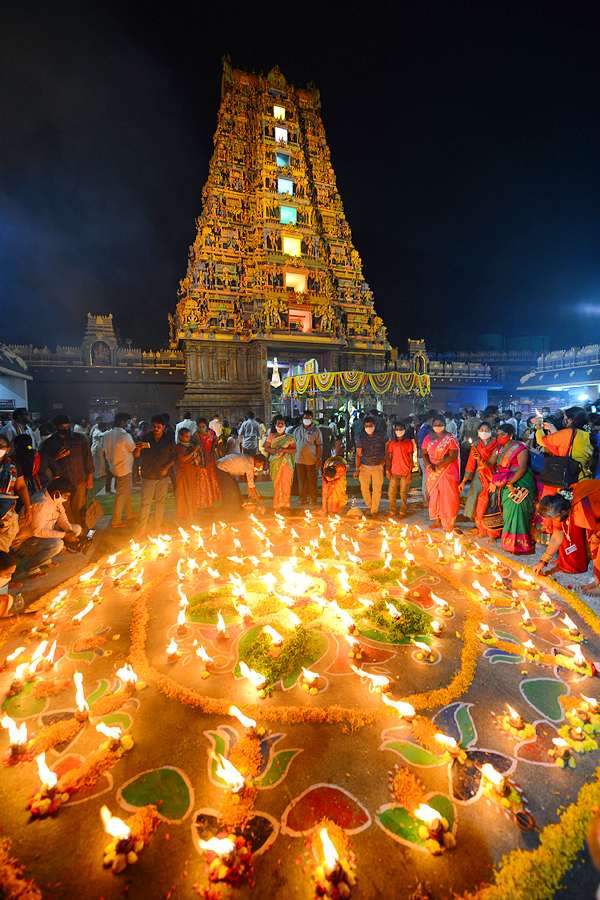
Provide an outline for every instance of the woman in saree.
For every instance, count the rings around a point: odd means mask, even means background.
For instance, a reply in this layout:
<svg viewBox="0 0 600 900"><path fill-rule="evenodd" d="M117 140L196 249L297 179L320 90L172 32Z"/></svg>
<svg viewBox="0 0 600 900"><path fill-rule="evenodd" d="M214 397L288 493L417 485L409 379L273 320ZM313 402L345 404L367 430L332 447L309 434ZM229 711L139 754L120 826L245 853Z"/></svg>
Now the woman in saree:
<svg viewBox="0 0 600 900"><path fill-rule="evenodd" d="M499 445L484 466L495 470L492 475L492 481L496 490L500 491L499 504L502 510L503 522L501 541L503 550L513 553L533 553L533 540L531 534L531 522L536 496L536 486L535 479L529 465L529 453L525 444L514 439L515 429L510 423L502 423L497 430L497 440Z"/></svg>
<svg viewBox="0 0 600 900"><path fill-rule="evenodd" d="M446 431L446 425L444 416L436 416L432 421L433 433L425 437L422 444L422 457L426 467L426 483L429 494L429 516L433 523L430 527L443 527L446 532L452 532L459 509L459 483L460 479L459 454L459 446L455 437Z"/></svg>
<svg viewBox="0 0 600 900"><path fill-rule="evenodd" d="M593 449L589 433L583 429L587 422L587 414L582 407L572 407L564 411L563 427L560 431L550 421L544 421L541 416L534 417L533 421L536 427L535 436L536 442L552 455L559 456L570 456L581 465L578 482L592 477L591 467L593 454ZM560 544L557 563L558 570L568 573L582 573L587 571L588 563L585 530L573 523L568 541ZM560 489L556 486L542 485L541 497L552 496ZM553 522L546 517L543 521L543 528L548 534L553 534Z"/></svg>
<svg viewBox="0 0 600 900"><path fill-rule="evenodd" d="M198 428L194 439L201 445L204 451L205 463L204 467L199 465L197 469L197 499L199 508L211 508L222 498L217 478L214 447L216 440L216 433L209 428L206 418L197 419Z"/></svg>
<svg viewBox="0 0 600 900"><path fill-rule="evenodd" d="M487 535L491 543L495 542L501 533L501 529L491 529L484 526L483 520L492 487L492 478L493 470L484 465L490 458L499 445L497 439L492 437L491 427L488 422L482 422L478 430L478 439L476 444L471 447L463 479L459 487L460 491L464 490L467 484L471 484L464 515L475 520L478 535L483 536Z"/></svg>
<svg viewBox="0 0 600 900"><path fill-rule="evenodd" d="M175 470L176 504L177 517L181 520L190 520L196 516L198 505L197 474L199 466L205 467L205 460L203 444L194 442L189 428L180 428L177 434L176 448L177 460Z"/></svg>
<svg viewBox="0 0 600 900"><path fill-rule="evenodd" d="M552 523L552 534L547 548L537 564L532 568L535 574L550 574L543 571L552 561L553 555L565 545L570 543L573 529L578 528L582 529L586 536L593 565L594 580L580 589L591 596L600 596L600 481L593 479L585 479L574 484L572 490L572 499L568 500L562 493L546 496L539 501L539 512Z"/></svg>
<svg viewBox="0 0 600 900"><path fill-rule="evenodd" d="M279 416L273 423L271 430L264 444L263 451L269 458L270 472L274 487L273 509L289 508L295 460L296 445L293 436L285 432L285 420Z"/></svg>

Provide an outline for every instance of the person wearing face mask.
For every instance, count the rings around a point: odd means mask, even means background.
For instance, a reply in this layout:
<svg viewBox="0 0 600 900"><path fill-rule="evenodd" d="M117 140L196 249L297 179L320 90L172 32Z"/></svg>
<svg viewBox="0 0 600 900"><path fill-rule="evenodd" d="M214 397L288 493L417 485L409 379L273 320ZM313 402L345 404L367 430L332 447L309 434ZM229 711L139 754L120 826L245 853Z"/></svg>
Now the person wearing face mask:
<svg viewBox="0 0 600 900"><path fill-rule="evenodd" d="M13 458L20 468L27 485L30 498L39 491L45 489L53 479L60 476L60 467L54 459L46 454L45 449L37 450L31 438L27 433L15 436Z"/></svg>
<svg viewBox="0 0 600 900"><path fill-rule="evenodd" d="M394 422L394 431L392 439L388 442L386 460L386 471L389 482L388 495L390 516L395 516L397 509L397 498L398 488L400 488L400 497L401 503L399 515L404 518L408 510L407 503L408 491L412 478L412 467L415 442L407 438L404 422Z"/></svg>
<svg viewBox="0 0 600 900"><path fill-rule="evenodd" d="M9 456L10 450L8 440L4 435L0 435L0 496L6 495L18 497L22 502L24 509L22 514L29 522L31 519L31 502L29 492L19 464Z"/></svg>
<svg viewBox="0 0 600 900"><path fill-rule="evenodd" d="M541 515L552 524L552 532L548 546L540 560L532 569L536 575L544 574L545 567L550 564L555 553L560 551L562 547L571 545L573 529L581 529L585 533L593 563L594 580L580 589L591 596L600 596L600 557L598 552L600 548L600 481L593 479L587 479L576 483L572 487L572 497L570 501L561 493L544 497L539 501L538 510Z"/></svg>
<svg viewBox="0 0 600 900"><path fill-rule="evenodd" d="M203 446L205 462L204 466L198 465L197 469L198 483L198 507L203 508L211 508L222 499L216 470L217 446L217 439L215 433L208 425L206 418L202 417L197 420L197 431L194 437L195 441Z"/></svg>
<svg viewBox="0 0 600 900"><path fill-rule="evenodd" d="M293 436L286 433L284 419L280 417L274 420L269 434L266 439L263 449L269 460L271 478L274 486L273 509L289 508L295 461L296 445Z"/></svg>
<svg viewBox="0 0 600 900"><path fill-rule="evenodd" d="M460 470L459 465L459 446L456 438L448 433L445 428L445 418L438 414L432 421L433 434L427 435L422 443L422 454L426 467L427 487L429 494L429 515L434 524L430 527L442 527L447 532L453 531L460 504L459 489Z"/></svg>
<svg viewBox="0 0 600 900"><path fill-rule="evenodd" d="M69 523L65 508L74 487L69 479L62 476L53 480L45 491L39 493L33 498L31 521L27 522L22 518L19 531L12 545L26 561L22 575L40 578L48 573L42 569L58 565L50 561L63 549L65 542L76 542L81 530L81 525Z"/></svg>
<svg viewBox="0 0 600 900"><path fill-rule="evenodd" d="M501 533L501 529L489 529L484 526L483 519L488 503L490 491L492 487L492 470L482 464L488 461L499 445L496 438L492 437L491 427L485 422L479 426L477 443L471 447L465 470L465 474L459 488L461 492L470 484L469 494L465 508L465 516L474 519L478 535L483 536L487 535L491 543L495 542Z"/></svg>
<svg viewBox="0 0 600 900"><path fill-rule="evenodd" d="M83 526L85 513L87 490L93 490L93 483L94 465L88 441L83 435L72 433L69 416L61 414L54 417L53 422L56 431L45 443L44 449L48 455L53 457L59 464L62 476L67 478L71 481L73 488L66 509L67 515L70 521Z"/></svg>
<svg viewBox="0 0 600 900"><path fill-rule="evenodd" d="M315 506L318 502L318 485L317 472L321 464L321 434L319 428L313 424L311 412L307 411L303 414L302 424L295 429L293 436L296 446L296 464L298 473L299 493L299 506L309 503Z"/></svg>
<svg viewBox="0 0 600 900"><path fill-rule="evenodd" d="M386 432L376 428L375 418L369 414L364 421L364 430L357 436L356 443L355 477L359 479L367 517L377 518L383 483L388 441Z"/></svg>
<svg viewBox="0 0 600 900"><path fill-rule="evenodd" d="M570 456L580 464L578 482L591 478L594 452L589 432L584 429L589 419L583 407L570 407L563 412L562 429L558 429L550 420L537 416L532 419L535 429L535 440L546 452L556 456ZM583 528L573 525L568 542L560 545L557 565L560 571L568 573L582 573L587 571L588 563L585 534ZM539 483L542 488L541 497L551 496L557 493L559 487ZM547 533L553 534L553 523L548 519L543 519L542 526Z"/></svg>
<svg viewBox="0 0 600 900"><path fill-rule="evenodd" d="M536 486L535 479L529 465L529 453L525 444L514 439L514 427L507 422L498 426L497 433L498 446L487 461L482 462L483 466L492 471L492 489L500 491L499 504L503 516L502 539L502 549L512 553L533 553L533 540L531 534L531 523L536 495ZM526 493L523 497L521 488L525 489Z"/></svg>

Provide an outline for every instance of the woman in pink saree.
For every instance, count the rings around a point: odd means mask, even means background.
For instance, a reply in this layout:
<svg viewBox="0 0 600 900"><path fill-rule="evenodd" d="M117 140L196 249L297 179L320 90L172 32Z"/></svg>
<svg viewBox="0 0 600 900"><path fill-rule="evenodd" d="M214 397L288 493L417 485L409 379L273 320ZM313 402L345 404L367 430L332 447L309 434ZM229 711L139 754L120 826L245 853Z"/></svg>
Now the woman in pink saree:
<svg viewBox="0 0 600 900"><path fill-rule="evenodd" d="M459 509L459 483L460 479L459 448L456 438L445 430L445 418L436 416L432 424L434 433L426 436L422 445L422 455L426 468L426 483L430 498L429 507L429 515L434 524L430 527L443 527L446 532L452 532Z"/></svg>

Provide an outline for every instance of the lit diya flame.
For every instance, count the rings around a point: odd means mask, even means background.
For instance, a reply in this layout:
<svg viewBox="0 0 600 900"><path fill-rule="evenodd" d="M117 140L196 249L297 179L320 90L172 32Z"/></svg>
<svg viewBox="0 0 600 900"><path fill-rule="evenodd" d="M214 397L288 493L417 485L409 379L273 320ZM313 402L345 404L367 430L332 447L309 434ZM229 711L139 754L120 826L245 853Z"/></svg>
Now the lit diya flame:
<svg viewBox="0 0 600 900"><path fill-rule="evenodd" d="M454 555L457 557L461 557L462 553L460 538L456 537L454 540Z"/></svg>
<svg viewBox="0 0 600 900"><path fill-rule="evenodd" d="M202 849L213 852L218 856L222 858L226 857L232 854L235 849L235 845L230 839L223 839L213 838L208 841L199 840L199 844Z"/></svg>
<svg viewBox="0 0 600 900"><path fill-rule="evenodd" d="M189 533L184 530L181 526L177 526L182 539L182 541L184 545L189 543L190 539L190 537Z"/></svg>
<svg viewBox="0 0 600 900"><path fill-rule="evenodd" d="M582 667L586 666L587 662L581 651L580 646L576 644L574 645L567 645L568 650L574 653L574 661L575 665Z"/></svg>
<svg viewBox="0 0 600 900"><path fill-rule="evenodd" d="M366 599L359 597L357 597L358 602L362 605L367 608L372 608L374 605L374 601L370 600L371 599Z"/></svg>
<svg viewBox="0 0 600 900"><path fill-rule="evenodd" d="M382 556L388 552L389 548L388 542L384 539L381 546L381 551L380 551Z"/></svg>
<svg viewBox="0 0 600 900"><path fill-rule="evenodd" d="M337 576L340 583L340 586L343 591L349 593L352 589L345 571L339 572Z"/></svg>
<svg viewBox="0 0 600 900"><path fill-rule="evenodd" d="M355 626L355 623L351 615L345 610L340 608L336 601L332 601L329 605L331 609L335 612L338 617L342 622L344 626L350 630L354 630Z"/></svg>
<svg viewBox="0 0 600 900"><path fill-rule="evenodd" d="M426 644L422 642L418 641L414 641L415 646L422 652L424 656L431 658L433 657L433 652L431 648Z"/></svg>
<svg viewBox="0 0 600 900"><path fill-rule="evenodd" d="M573 621L566 613L562 620L566 627L572 635L578 635L579 631L576 625Z"/></svg>
<svg viewBox="0 0 600 900"><path fill-rule="evenodd" d="M405 554L405 559L411 564L415 562L415 558L413 554L410 551L406 550L404 556Z"/></svg>
<svg viewBox="0 0 600 900"><path fill-rule="evenodd" d="M177 619L177 624L178 628L185 628L186 626L185 610L184 609L180 609Z"/></svg>
<svg viewBox="0 0 600 900"><path fill-rule="evenodd" d="M212 559L215 559L218 555L216 552L210 549L209 549L205 551L207 556L208 556Z"/></svg>
<svg viewBox="0 0 600 900"><path fill-rule="evenodd" d="M486 600L492 598L489 592L484 586L480 585L478 581L473 581L473 588L479 591L483 599Z"/></svg>
<svg viewBox="0 0 600 900"><path fill-rule="evenodd" d="M322 828L319 833L323 848L324 860L324 867L327 874L331 874L338 864L338 854L329 836L326 828Z"/></svg>
<svg viewBox="0 0 600 900"><path fill-rule="evenodd" d="M238 538L234 538L233 542L235 550L236 549L241 549L241 545L242 546L240 541Z"/></svg>
<svg viewBox="0 0 600 900"><path fill-rule="evenodd" d="M203 646L199 646L196 651L196 655L205 662L213 662L213 659L206 652Z"/></svg>
<svg viewBox="0 0 600 900"><path fill-rule="evenodd" d="M305 679L309 684L313 684L314 682L318 681L319 677L318 673L312 672L301 666L303 674Z"/></svg>
<svg viewBox="0 0 600 900"><path fill-rule="evenodd" d="M134 685L137 681L137 676L130 664L126 663L122 668L117 671L117 676L125 685L130 686Z"/></svg>
<svg viewBox="0 0 600 900"><path fill-rule="evenodd" d="M441 623L436 620L431 620L431 626L434 634L440 636L444 631L444 627Z"/></svg>
<svg viewBox="0 0 600 900"><path fill-rule="evenodd" d="M263 632L269 635L275 645L281 645L283 642L283 637L275 630L270 626L268 625L263 627Z"/></svg>
<svg viewBox="0 0 600 900"><path fill-rule="evenodd" d="M523 567L519 572L519 577L530 584L535 584L534 578L527 572L526 572Z"/></svg>
<svg viewBox="0 0 600 900"><path fill-rule="evenodd" d="M8 662L13 660L19 656L25 649L25 647L18 647L13 653L6 657L6 661Z"/></svg>
<svg viewBox="0 0 600 900"><path fill-rule="evenodd" d="M299 627L301 624L301 619L295 614L291 612L289 613L288 614L288 618L293 627Z"/></svg>
<svg viewBox="0 0 600 900"><path fill-rule="evenodd" d="M542 592L540 596L540 598L544 606L549 606L551 607L553 605L551 600L547 594L548 593Z"/></svg>
<svg viewBox="0 0 600 900"><path fill-rule="evenodd" d="M358 565L362 564L362 558L356 555L357 554L348 553L348 560Z"/></svg>
<svg viewBox="0 0 600 900"><path fill-rule="evenodd" d="M434 833L438 832L442 826L440 813L426 804L421 803L414 811L414 815L419 819L424 822L429 832Z"/></svg>
<svg viewBox="0 0 600 900"><path fill-rule="evenodd" d="M228 559L238 565L242 565L244 561L243 557L233 556L229 556Z"/></svg>
<svg viewBox="0 0 600 900"><path fill-rule="evenodd" d="M266 677L252 669L250 669L244 661L240 661L240 670L243 676L249 680L258 689L260 689L266 685Z"/></svg>
<svg viewBox="0 0 600 900"><path fill-rule="evenodd" d="M485 623L481 622L480 624L481 632L481 637L488 639L491 637L491 633L489 625Z"/></svg>
<svg viewBox="0 0 600 900"><path fill-rule="evenodd" d="M447 543L452 543L453 539L453 532L446 532L445 535L445 539Z"/></svg>
<svg viewBox="0 0 600 900"><path fill-rule="evenodd" d="M180 580L184 580L185 576L185 575L181 570L181 566L183 565L184 559L180 558L177 563L177 567L176 567L178 579Z"/></svg>
<svg viewBox="0 0 600 900"><path fill-rule="evenodd" d="M197 544L197 549L200 550L204 548L204 543L202 535L198 532L197 539L198 537Z"/></svg>
<svg viewBox="0 0 600 900"><path fill-rule="evenodd" d="M112 555L108 557L107 561L107 565L110 567L114 566L115 563L118 556L119 554L120 556L121 551L116 552L118 553Z"/></svg>
<svg viewBox="0 0 600 900"><path fill-rule="evenodd" d="M364 676L370 680L374 688L378 687L382 689L389 689L391 686L391 682L387 677L380 675L374 675L362 669L359 669L352 664L350 664L350 668L359 676Z"/></svg>
<svg viewBox="0 0 600 900"><path fill-rule="evenodd" d="M385 562L383 568L385 570L390 570L391 568L392 554L388 553L386 556Z"/></svg>
<svg viewBox="0 0 600 900"><path fill-rule="evenodd" d="M469 553L467 554L475 566L480 567L482 567L482 564L473 554Z"/></svg>
<svg viewBox="0 0 600 900"><path fill-rule="evenodd" d="M207 566L207 570L210 575L215 579L219 579L221 577L219 572L217 570Z"/></svg>
<svg viewBox="0 0 600 900"><path fill-rule="evenodd" d="M45 751L35 758L38 767L39 777L42 782L44 789L50 790L56 786L58 779L56 774L50 771L45 762Z"/></svg>
<svg viewBox="0 0 600 900"><path fill-rule="evenodd" d="M91 600L86 607L74 616L72 618L72 622L80 622L83 617L93 609L94 605L93 599Z"/></svg>
<svg viewBox="0 0 600 900"><path fill-rule="evenodd" d="M510 724L514 727L521 731L524 725L524 721L522 717L513 707L506 703L506 706L509 712Z"/></svg>
<svg viewBox="0 0 600 900"><path fill-rule="evenodd" d="M156 546L158 551L158 555L163 555L166 553L168 546L166 541L160 536L156 538L150 537L149 540Z"/></svg>
<svg viewBox="0 0 600 900"><path fill-rule="evenodd" d="M212 524L212 529L211 536L213 539L217 538L217 535L215 523Z"/></svg>
<svg viewBox="0 0 600 900"><path fill-rule="evenodd" d="M340 558L340 552L337 546L336 540L336 536L334 536L332 540L332 550L336 558Z"/></svg>
<svg viewBox="0 0 600 900"><path fill-rule="evenodd" d="M506 787L506 781L503 775L499 772L489 763L485 763L481 769L482 774L492 783L498 792L503 793Z"/></svg>
<svg viewBox="0 0 600 900"><path fill-rule="evenodd" d="M32 656L31 661L29 665L29 671L33 674L36 670L37 666L41 660L41 658L46 649L48 645L48 641L42 641L38 646Z"/></svg>
<svg viewBox="0 0 600 900"><path fill-rule="evenodd" d="M593 709L597 708L598 704L598 702L596 699L588 697L582 694L581 699L586 703Z"/></svg>
<svg viewBox="0 0 600 900"><path fill-rule="evenodd" d="M81 673L75 671L73 678L76 688L76 703L80 713L85 713L90 709L85 699L83 689L83 677Z"/></svg>
<svg viewBox="0 0 600 900"><path fill-rule="evenodd" d="M291 535L293 540L299 540L299 536L297 532L296 532L294 528L292 528L291 531ZM285 524L283 527L285 528Z"/></svg>
<svg viewBox="0 0 600 900"><path fill-rule="evenodd" d="M524 611L523 611L522 615L523 623L527 625L531 625L532 621L529 612L526 607L522 604L521 604Z"/></svg>
<svg viewBox="0 0 600 900"><path fill-rule="evenodd" d="M10 746L16 748L23 747L27 741L27 729L25 721L18 728L12 718L4 716L0 722L3 728L8 729L9 735L9 742Z"/></svg>
<svg viewBox="0 0 600 900"><path fill-rule="evenodd" d="M237 612L243 619L247 619L251 618L252 614L250 609L247 605L241 604L236 604L234 601L234 606Z"/></svg>
<svg viewBox="0 0 600 900"><path fill-rule="evenodd" d="M50 608L52 608L60 602L66 595L67 594L67 590L61 590L57 596L54 599L50 605Z"/></svg>
<svg viewBox="0 0 600 900"><path fill-rule="evenodd" d="M535 651L535 646L530 638L529 640L525 641L523 645L527 650L531 651Z"/></svg>
<svg viewBox="0 0 600 900"><path fill-rule="evenodd" d="M96 572L98 568L98 565L91 570L89 572L85 573L79 577L78 581L84 583L88 581L93 577Z"/></svg>
<svg viewBox="0 0 600 900"><path fill-rule="evenodd" d="M22 680L24 673L28 666L28 662L26 662L16 667L15 676L14 680L18 682Z"/></svg>
<svg viewBox="0 0 600 900"><path fill-rule="evenodd" d="M217 763L215 772L216 776L224 780L231 789L233 793L239 793L245 785L245 777L224 757L218 753L214 753L213 757Z"/></svg>
<svg viewBox="0 0 600 900"><path fill-rule="evenodd" d="M167 648L167 654L169 657L173 657L177 654L178 650L178 645L173 638L172 638Z"/></svg>
<svg viewBox="0 0 600 900"><path fill-rule="evenodd" d="M570 757L570 748L568 743L564 739L560 738L553 738L552 740L556 748L555 755L561 758Z"/></svg>
<svg viewBox="0 0 600 900"><path fill-rule="evenodd" d="M113 816L107 806L102 806L100 812L101 817L106 833L115 838L120 840L124 840L128 838L130 834L130 828L119 818Z"/></svg>
<svg viewBox="0 0 600 900"><path fill-rule="evenodd" d="M275 585L277 581L276 577L271 573L267 573L266 575L262 576L262 580L266 583L269 594L273 594Z"/></svg>
<svg viewBox="0 0 600 900"><path fill-rule="evenodd" d="M494 556L487 553L483 552L483 555L491 562L492 566L500 566L500 561L495 557Z"/></svg>
<svg viewBox="0 0 600 900"><path fill-rule="evenodd" d="M54 657L57 644L57 641L55 640L52 645L50 650L48 654L45 658L46 663L51 666L54 660Z"/></svg>
<svg viewBox="0 0 600 900"><path fill-rule="evenodd" d="M140 544L135 542L134 540L131 540L130 545L131 552L136 553L140 550Z"/></svg>
<svg viewBox="0 0 600 900"><path fill-rule="evenodd" d="M344 637L353 650L356 649L360 648L360 642L354 637L350 635L346 634Z"/></svg>
<svg viewBox="0 0 600 900"><path fill-rule="evenodd" d="M385 600L389 615L394 619L401 619L402 615L393 604Z"/></svg>
<svg viewBox="0 0 600 900"><path fill-rule="evenodd" d="M445 746L448 751L452 754L458 754L460 748L458 744L455 739L440 733L436 733L434 737L437 741Z"/></svg>
<svg viewBox="0 0 600 900"><path fill-rule="evenodd" d="M493 570L492 575L493 579L494 577L495 586L503 584L502 583L502 578L498 572Z"/></svg>
<svg viewBox="0 0 600 900"><path fill-rule="evenodd" d="M119 741L122 733L121 728L117 726L115 727L111 727L107 726L103 723L96 724L96 730L100 733L104 735L108 738L113 741Z"/></svg>
<svg viewBox="0 0 600 900"><path fill-rule="evenodd" d="M140 572L134 584L134 589L141 590L141 589L143 585L143 572Z"/></svg>
<svg viewBox="0 0 600 900"><path fill-rule="evenodd" d="M439 560L444 560L444 556L442 551L438 546L437 551Z"/></svg>
<svg viewBox="0 0 600 900"><path fill-rule="evenodd" d="M256 728L256 721L244 715L237 707L233 705L229 707L229 714L233 716L239 720L239 721L245 728L252 729Z"/></svg>
<svg viewBox="0 0 600 900"><path fill-rule="evenodd" d="M179 607L186 609L189 603L187 596L182 589L181 585L178 585L178 591L180 598Z"/></svg>
<svg viewBox="0 0 600 900"><path fill-rule="evenodd" d="M217 630L220 635L224 635L226 631L226 628L223 617L219 609L217 617Z"/></svg>
<svg viewBox="0 0 600 900"><path fill-rule="evenodd" d="M430 595L433 602L444 610L446 610L450 607L447 601L439 597L432 592Z"/></svg>
<svg viewBox="0 0 600 900"><path fill-rule="evenodd" d="M394 708L398 711L399 714L408 720L412 720L416 714L415 708L411 704L401 701L396 701L392 700L384 693L382 697L384 704Z"/></svg>
<svg viewBox="0 0 600 900"><path fill-rule="evenodd" d="M353 539L351 539L351 541L353 548L356 553L358 553L360 549L360 547L357 541Z"/></svg>

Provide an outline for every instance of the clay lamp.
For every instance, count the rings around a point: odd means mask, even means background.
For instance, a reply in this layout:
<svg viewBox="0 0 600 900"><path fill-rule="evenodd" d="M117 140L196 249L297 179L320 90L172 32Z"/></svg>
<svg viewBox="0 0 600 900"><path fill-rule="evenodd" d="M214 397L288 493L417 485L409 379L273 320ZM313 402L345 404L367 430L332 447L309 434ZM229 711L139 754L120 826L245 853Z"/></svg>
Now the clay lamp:
<svg viewBox="0 0 600 900"><path fill-rule="evenodd" d="M98 568L98 565L91 570L79 576L78 583L86 583L91 580Z"/></svg>
<svg viewBox="0 0 600 900"><path fill-rule="evenodd" d="M567 742L561 738L553 738L552 740L555 746L555 750L550 750L549 754L553 755L557 760L559 759L568 760L571 756L571 751Z"/></svg>
<svg viewBox="0 0 600 900"><path fill-rule="evenodd" d="M504 797L510 792L510 785L503 775L496 770L491 764L485 763L481 769L483 775L493 786L495 791L499 797Z"/></svg>
<svg viewBox="0 0 600 900"><path fill-rule="evenodd" d="M575 666L583 668L587 665L587 661L583 655L581 649L578 644L573 645L567 645L567 649L574 653L574 657L573 659Z"/></svg>
<svg viewBox="0 0 600 900"><path fill-rule="evenodd" d="M432 663L434 659L434 654L433 649L426 644L422 642L414 640L414 644L418 649L417 654L417 658L418 658L425 662Z"/></svg>
<svg viewBox="0 0 600 900"><path fill-rule="evenodd" d="M216 753L213 757L216 759L217 765L215 772L216 776L220 778L226 782L230 790L235 794L239 793L245 785L245 778L231 763L231 762L220 754Z"/></svg>
<svg viewBox="0 0 600 900"><path fill-rule="evenodd" d="M324 858L322 865L325 877L331 884L336 885L343 879L343 870L336 849L328 835L326 828L322 828L319 833L323 849Z"/></svg>
<svg viewBox="0 0 600 900"><path fill-rule="evenodd" d="M268 595L272 596L274 593L274 587L277 581L276 576L271 573L267 573L266 575L262 576L262 580L267 584Z"/></svg>
<svg viewBox="0 0 600 900"><path fill-rule="evenodd" d="M23 663L16 667L15 675L11 683L10 690L11 694L15 694L19 692L23 689L25 681L24 678L24 672L28 667L28 663Z"/></svg>
<svg viewBox="0 0 600 900"><path fill-rule="evenodd" d="M215 837L207 841L200 840L199 844L202 849L214 853L218 861L218 867L223 866L229 869L233 861L235 846L234 842L228 839L219 839Z"/></svg>
<svg viewBox="0 0 600 900"><path fill-rule="evenodd" d="M42 799L52 799L57 791L57 784L58 778L56 774L50 771L45 762L45 752L42 752L36 759L40 779L42 783L41 795Z"/></svg>
<svg viewBox="0 0 600 900"><path fill-rule="evenodd" d="M42 641L38 646L32 656L29 664L28 671L28 677L33 676L37 670L42 661L42 656L48 644L48 641Z"/></svg>
<svg viewBox="0 0 600 900"><path fill-rule="evenodd" d="M436 733L435 738L437 741L444 745L446 751L452 759L458 759L460 752L460 747L454 738L449 737L440 733Z"/></svg>
<svg viewBox="0 0 600 900"><path fill-rule="evenodd" d="M429 806L425 804L420 804L415 810L414 815L423 822L427 830L428 837L436 841L443 845L443 839L444 829L440 813Z"/></svg>
<svg viewBox="0 0 600 900"><path fill-rule="evenodd" d="M173 638L167 648L167 663L175 663L180 655L177 644Z"/></svg>
<svg viewBox="0 0 600 900"><path fill-rule="evenodd" d="M80 623L83 617L89 613L93 609L94 605L93 599L91 599L85 608L78 613L72 617L72 621L76 623Z"/></svg>
<svg viewBox="0 0 600 900"><path fill-rule="evenodd" d="M507 703L506 705L509 712L509 724L514 728L520 732L525 726L524 720L520 714Z"/></svg>
<svg viewBox="0 0 600 900"><path fill-rule="evenodd" d="M584 723L588 723L591 719L591 714L597 714L598 710L598 702L594 699L581 694L581 701L582 701L577 709L577 715Z"/></svg>
<svg viewBox="0 0 600 900"><path fill-rule="evenodd" d="M199 646L196 650L196 654L199 658L203 660L205 665L205 671L202 677L208 677L208 670L213 666L214 662L213 658L208 655L205 650L203 646Z"/></svg>
<svg viewBox="0 0 600 900"><path fill-rule="evenodd" d="M76 699L77 709L75 713L75 719L79 722L84 722L88 720L89 716L89 707L84 696L82 683L83 681L83 677L81 673L75 672L73 678L76 688Z"/></svg>
<svg viewBox="0 0 600 900"><path fill-rule="evenodd" d="M124 690L131 692L134 690L137 682L137 675L129 664L125 664L122 668L117 671L117 676L123 684Z"/></svg>
<svg viewBox="0 0 600 900"><path fill-rule="evenodd" d="M567 615L561 620L567 629L570 637L575 638L581 637L580 631L578 629L576 625L571 618ZM579 662L578 665L582 665Z"/></svg>
<svg viewBox="0 0 600 900"><path fill-rule="evenodd" d="M345 635L346 640L350 646L350 651L348 655L351 658L362 659L363 651L362 645L360 643L357 639L350 635Z"/></svg>
<svg viewBox="0 0 600 900"><path fill-rule="evenodd" d="M371 674L362 669L359 669L351 663L350 668L361 677L364 676L369 679L372 683L374 690L382 693L391 691L392 683L386 676Z"/></svg>
<svg viewBox="0 0 600 900"><path fill-rule="evenodd" d="M517 591L513 589L512 594L511 607L515 608L519 608L521 604L521 603L518 592Z"/></svg>
<svg viewBox="0 0 600 900"><path fill-rule="evenodd" d="M100 813L106 833L114 839L110 847L111 852L110 856L105 861L105 866L111 865L113 872L118 873L122 871L126 867L128 859L128 854L133 851L134 843L129 827L119 818L112 816L107 806L101 806Z"/></svg>
<svg viewBox="0 0 600 900"><path fill-rule="evenodd" d="M177 526L182 539L182 543L183 547L188 545L190 541L190 537L189 533L184 530L181 526Z"/></svg>
<svg viewBox="0 0 600 900"><path fill-rule="evenodd" d="M100 723L95 726L97 731L107 737L109 750L116 751L121 745L121 736L122 732L120 727L107 727L104 723Z"/></svg>
<svg viewBox="0 0 600 900"><path fill-rule="evenodd" d="M22 646L16 649L13 653L6 657L5 664L2 668L3 668L10 662L11 662L20 656L21 653L24 652L25 648L26 647Z"/></svg>
<svg viewBox="0 0 600 900"><path fill-rule="evenodd" d="M259 692L263 690L266 684L266 677L263 675L248 667L245 661L240 661L240 670L243 676L249 680Z"/></svg>
<svg viewBox="0 0 600 900"><path fill-rule="evenodd" d="M481 595L481 599L485 601L492 599L489 591L476 580L473 582L473 586Z"/></svg>
<svg viewBox="0 0 600 900"><path fill-rule="evenodd" d="M543 591L540 596L541 604L544 609L550 611L555 609L554 605L548 595Z"/></svg>
<svg viewBox="0 0 600 900"><path fill-rule="evenodd" d="M274 629L268 625L263 627L263 632L270 636L274 646L279 648L283 645L284 638Z"/></svg>
<svg viewBox="0 0 600 900"><path fill-rule="evenodd" d="M432 620L430 624L431 624L432 630L434 635L440 637L445 633L445 626L437 620Z"/></svg>
<svg viewBox="0 0 600 900"><path fill-rule="evenodd" d="M11 755L14 759L24 752L27 742L27 728L24 721L18 728L10 717L4 716L0 722L3 727L8 729L9 735L9 746Z"/></svg>
<svg viewBox="0 0 600 900"><path fill-rule="evenodd" d="M54 658L57 642L55 639L50 650L45 658L40 661L35 670L39 673L49 671L53 667L54 663Z"/></svg>
<svg viewBox="0 0 600 900"><path fill-rule="evenodd" d="M244 715L237 707L233 705L229 707L229 714L237 718L241 725L246 728L248 734L255 734L257 724L256 721Z"/></svg>
<svg viewBox="0 0 600 900"><path fill-rule="evenodd" d="M392 700L383 692L382 697L384 704L394 708L407 722L412 722L416 716L416 712L414 708L411 704L401 701L396 701Z"/></svg>
<svg viewBox="0 0 600 900"><path fill-rule="evenodd" d="M177 620L177 635L182 636L186 634L188 630L188 627L186 623L185 613L185 609L180 609Z"/></svg>
<svg viewBox="0 0 600 900"><path fill-rule="evenodd" d="M586 736L585 733L581 727L573 726L569 728L569 738L574 741L583 742Z"/></svg>
<svg viewBox="0 0 600 900"><path fill-rule="evenodd" d="M220 609L217 616L217 637L225 640L229 638L229 636L226 631L226 628L222 614Z"/></svg>
<svg viewBox="0 0 600 900"><path fill-rule="evenodd" d="M311 693L316 694L318 691L319 674L306 669L307 668L301 667L303 675L302 684L302 689Z"/></svg>
<svg viewBox="0 0 600 900"><path fill-rule="evenodd" d="M484 640L491 640L493 636L491 632L488 624L482 622L480 624L481 632L479 637Z"/></svg>

